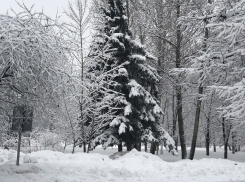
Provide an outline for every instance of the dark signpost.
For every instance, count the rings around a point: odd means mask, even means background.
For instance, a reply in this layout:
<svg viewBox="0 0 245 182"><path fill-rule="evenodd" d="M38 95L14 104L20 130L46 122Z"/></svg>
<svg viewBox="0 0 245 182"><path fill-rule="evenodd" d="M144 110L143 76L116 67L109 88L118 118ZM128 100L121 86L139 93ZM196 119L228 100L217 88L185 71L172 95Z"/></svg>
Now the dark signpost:
<svg viewBox="0 0 245 182"><path fill-rule="evenodd" d="M12 126L12 130L14 131L18 131L18 143L17 154L17 158L16 165L19 166L20 149L21 141L21 133L27 131L32 131L32 126L33 112L33 108L32 108L28 106L24 105L25 106L15 106L13 111Z"/></svg>

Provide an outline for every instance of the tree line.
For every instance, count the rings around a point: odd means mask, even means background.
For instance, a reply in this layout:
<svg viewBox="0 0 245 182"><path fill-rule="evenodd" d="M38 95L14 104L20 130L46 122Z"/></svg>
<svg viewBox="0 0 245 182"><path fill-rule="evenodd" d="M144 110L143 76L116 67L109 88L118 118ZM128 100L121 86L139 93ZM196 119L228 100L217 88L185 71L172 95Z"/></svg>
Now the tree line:
<svg viewBox="0 0 245 182"><path fill-rule="evenodd" d="M172 1L152 0L137 1L133 0L111 0L99 1L75 0L69 4L65 13L70 20L69 23L53 20L42 13L34 13L24 5L20 4L24 11L14 16L0 15L0 40L1 78L0 82L1 96L1 142L3 146L10 143L14 145L9 128L14 106L25 104L33 106L36 126L40 126L57 135L56 139L65 144L73 144L73 153L76 146L83 147L83 152L88 152L100 144L105 148L116 145L121 152L124 144L129 152L133 148L140 150L143 144L146 148L148 143L164 146L170 152L176 154L180 144L182 159L194 157L196 146L206 146L206 155L208 155L211 144L215 150L217 145L224 146L224 158L227 158L227 153L229 146L234 153L244 145L244 111L243 102L244 96L243 72L244 50L243 41L245 0L220 0L216 1L208 0L176 0ZM89 47L84 46L87 42L86 33L88 29L93 30L89 42ZM187 146L191 147L189 156L187 152Z"/></svg>

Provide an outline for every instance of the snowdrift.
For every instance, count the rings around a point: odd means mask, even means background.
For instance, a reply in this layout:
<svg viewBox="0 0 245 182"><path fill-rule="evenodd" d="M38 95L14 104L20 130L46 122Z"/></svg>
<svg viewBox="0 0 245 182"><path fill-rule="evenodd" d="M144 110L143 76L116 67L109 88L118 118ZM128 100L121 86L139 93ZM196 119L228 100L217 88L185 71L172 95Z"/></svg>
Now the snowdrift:
<svg viewBox="0 0 245 182"><path fill-rule="evenodd" d="M0 150L0 182L15 182L19 181L28 182L85 182L96 181L100 182L115 181L123 182L128 181L133 182L140 181L147 182L152 181L157 182L172 181L170 182L179 181L185 182L196 181L200 182L205 181L240 181L245 180L245 163L241 163L227 160L219 159L185 160L171 163L163 161L157 156L143 152L139 152L135 149L130 152L114 160L110 159L108 156L94 153L88 154L81 153L69 154L65 154L60 152L46 151L40 151L29 154L21 153L20 161L20 165L18 168L15 164L16 156L16 151Z"/></svg>

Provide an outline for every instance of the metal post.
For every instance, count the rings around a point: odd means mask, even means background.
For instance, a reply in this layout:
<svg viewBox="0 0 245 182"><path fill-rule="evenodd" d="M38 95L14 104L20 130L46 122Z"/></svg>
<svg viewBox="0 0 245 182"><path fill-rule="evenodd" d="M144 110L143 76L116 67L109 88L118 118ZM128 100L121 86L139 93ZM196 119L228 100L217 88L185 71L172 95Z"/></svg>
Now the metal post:
<svg viewBox="0 0 245 182"><path fill-rule="evenodd" d="M21 142L21 131L22 133L21 128L18 133L19 133L18 143L17 154L17 158L16 165L19 166L20 150Z"/></svg>

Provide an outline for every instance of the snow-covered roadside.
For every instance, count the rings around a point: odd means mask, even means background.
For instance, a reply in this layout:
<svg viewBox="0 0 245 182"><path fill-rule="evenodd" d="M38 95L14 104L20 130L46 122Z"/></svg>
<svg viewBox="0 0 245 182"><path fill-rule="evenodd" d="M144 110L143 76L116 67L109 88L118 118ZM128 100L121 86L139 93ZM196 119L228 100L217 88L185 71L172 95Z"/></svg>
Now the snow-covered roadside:
<svg viewBox="0 0 245 182"><path fill-rule="evenodd" d="M141 181L149 182L147 181L161 182L168 181L175 182L180 181L185 182L196 181L200 182L205 181L245 181L245 163L241 163L222 159L217 159L185 160L172 163L168 162L165 162L158 157L147 153L134 150L115 160L111 160L108 156L94 153L88 154L81 153L69 154L65 154L60 152L46 151L33 152L26 157L25 154L21 154L21 159L19 168L15 164L15 151L1 150L0 157L7 163L0 162L0 182L15 182L19 181L28 182L82 182L99 181L103 182L112 181L123 182L128 181L132 182ZM37 163L23 163L24 159L32 159L31 161L39 160Z"/></svg>

